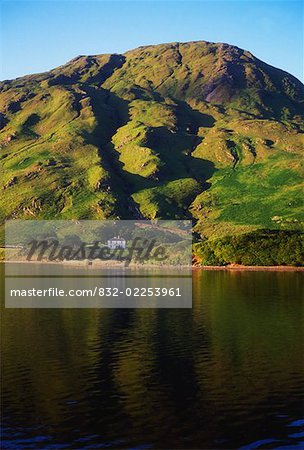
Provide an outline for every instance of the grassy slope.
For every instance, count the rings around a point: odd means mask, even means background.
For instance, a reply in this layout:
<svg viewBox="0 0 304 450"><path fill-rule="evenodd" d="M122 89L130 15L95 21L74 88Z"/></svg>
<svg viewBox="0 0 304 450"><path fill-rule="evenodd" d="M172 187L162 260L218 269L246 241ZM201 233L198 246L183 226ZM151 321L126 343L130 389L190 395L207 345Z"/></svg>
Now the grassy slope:
<svg viewBox="0 0 304 450"><path fill-rule="evenodd" d="M292 77L257 60L249 53L230 46L200 42L145 47L120 55L103 55L96 57L78 57L66 65L47 73L0 84L1 131L0 138L2 168L0 218L26 218L187 217L195 219L197 231L202 235L215 236L261 228L300 228L304 221L301 211L301 157L303 153L303 85Z"/></svg>

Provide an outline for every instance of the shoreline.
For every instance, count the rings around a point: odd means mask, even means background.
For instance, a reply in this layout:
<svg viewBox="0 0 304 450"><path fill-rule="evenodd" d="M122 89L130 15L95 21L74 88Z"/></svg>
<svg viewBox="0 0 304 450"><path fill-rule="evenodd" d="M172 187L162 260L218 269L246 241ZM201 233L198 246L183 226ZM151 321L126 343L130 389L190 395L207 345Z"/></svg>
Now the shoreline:
<svg viewBox="0 0 304 450"><path fill-rule="evenodd" d="M120 268L149 269L153 268L157 269L162 268L178 269L181 270L186 268L194 270L219 271L250 271L295 272L300 272L304 271L304 266L252 266L238 265L216 266L205 266L207 265L197 266L198 265L187 266L159 265L155 264L145 265L139 265L131 264L126 267L121 265L109 264L82 264L62 262L57 262L51 261L47 262L37 261L8 261L2 260L0 263L7 264L29 264L50 265L48 264L57 265L62 265L66 267L71 267L95 269L114 269Z"/></svg>
<svg viewBox="0 0 304 450"><path fill-rule="evenodd" d="M302 266L248 266L238 265L240 266L234 265L229 265L227 266L192 266L193 269L203 270L226 271L267 271L294 272L299 272L304 271L304 267Z"/></svg>

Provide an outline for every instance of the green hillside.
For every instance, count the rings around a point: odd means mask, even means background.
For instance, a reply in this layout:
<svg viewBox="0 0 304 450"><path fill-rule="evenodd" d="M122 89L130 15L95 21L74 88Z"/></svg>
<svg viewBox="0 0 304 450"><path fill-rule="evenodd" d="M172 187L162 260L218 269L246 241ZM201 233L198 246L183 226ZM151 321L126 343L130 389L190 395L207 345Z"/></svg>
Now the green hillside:
<svg viewBox="0 0 304 450"><path fill-rule="evenodd" d="M303 174L302 170L304 135L304 86L296 78L257 59L250 53L233 46L202 42L177 43L143 47L118 55L80 56L52 71L0 83L0 116L1 188L0 221L10 218L98 219L104 218L192 218L198 236L214 239L251 232L258 229L297 230L303 228L302 188Z"/></svg>

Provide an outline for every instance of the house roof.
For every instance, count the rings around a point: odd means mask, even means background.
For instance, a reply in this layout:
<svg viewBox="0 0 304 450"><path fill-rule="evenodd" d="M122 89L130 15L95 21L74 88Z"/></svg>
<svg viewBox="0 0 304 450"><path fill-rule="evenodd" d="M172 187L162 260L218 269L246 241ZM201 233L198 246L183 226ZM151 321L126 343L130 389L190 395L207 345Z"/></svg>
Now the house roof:
<svg viewBox="0 0 304 450"><path fill-rule="evenodd" d="M120 237L114 237L110 239L107 240L110 241L125 241L125 239Z"/></svg>

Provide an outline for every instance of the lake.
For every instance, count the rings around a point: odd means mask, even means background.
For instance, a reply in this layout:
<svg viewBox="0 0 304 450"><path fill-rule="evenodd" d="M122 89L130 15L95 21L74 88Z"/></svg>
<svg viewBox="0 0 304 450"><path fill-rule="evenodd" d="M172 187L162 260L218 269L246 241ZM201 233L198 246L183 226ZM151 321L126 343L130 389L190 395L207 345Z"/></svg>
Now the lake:
<svg viewBox="0 0 304 450"><path fill-rule="evenodd" d="M204 271L196 269L193 273L193 309L2 309L2 449L120 449L257 449L262 448L295 449L304 447L303 420L304 381L303 372L303 304L301 293L303 273L288 272ZM4 268L1 264L2 294L3 298Z"/></svg>

